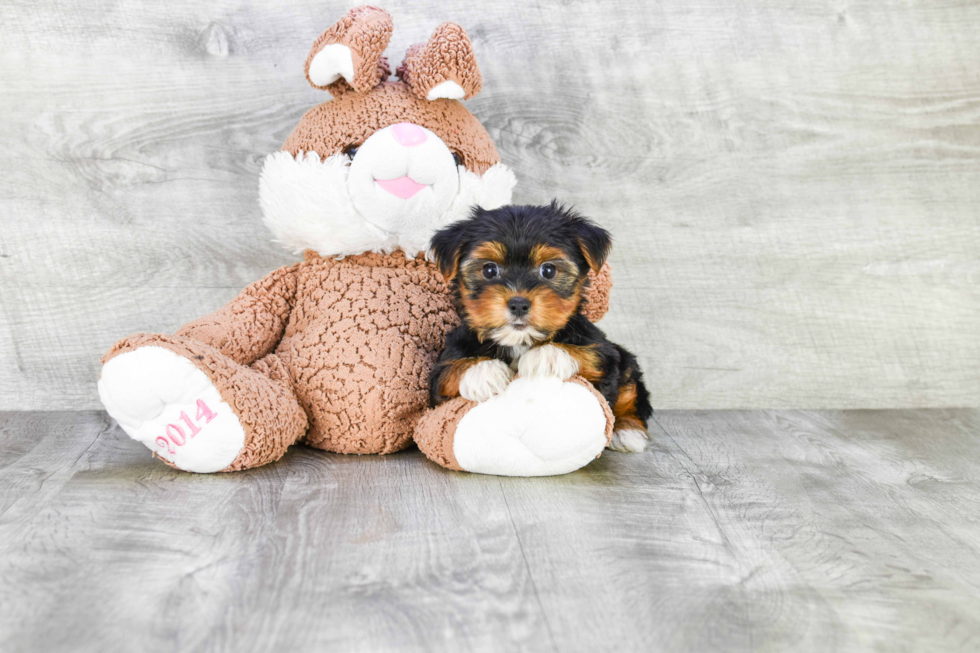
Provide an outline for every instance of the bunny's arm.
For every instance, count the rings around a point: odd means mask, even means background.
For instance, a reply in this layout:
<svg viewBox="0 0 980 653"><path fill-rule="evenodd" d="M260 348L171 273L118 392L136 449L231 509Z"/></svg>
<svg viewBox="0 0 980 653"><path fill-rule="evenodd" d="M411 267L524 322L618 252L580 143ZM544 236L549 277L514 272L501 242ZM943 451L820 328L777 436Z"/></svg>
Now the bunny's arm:
<svg viewBox="0 0 980 653"><path fill-rule="evenodd" d="M213 347L239 364L248 365L273 351L281 339L292 310L296 294L298 264L276 270L260 280L248 286L233 300L215 312L186 324L177 331L175 335L188 337Z"/></svg>
<svg viewBox="0 0 980 653"><path fill-rule="evenodd" d="M583 307L583 313L590 322L595 323L602 319L609 309L609 302L612 285L611 268L609 263L604 263L597 274L591 270L588 275L589 285L585 292L585 303Z"/></svg>

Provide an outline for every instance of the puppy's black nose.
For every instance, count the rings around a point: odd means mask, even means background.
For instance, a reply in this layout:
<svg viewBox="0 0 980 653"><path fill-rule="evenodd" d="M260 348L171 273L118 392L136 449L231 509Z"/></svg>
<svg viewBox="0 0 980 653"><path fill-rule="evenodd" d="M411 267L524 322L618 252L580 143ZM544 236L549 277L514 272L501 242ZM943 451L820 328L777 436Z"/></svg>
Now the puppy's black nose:
<svg viewBox="0 0 980 653"><path fill-rule="evenodd" d="M512 297L507 304L510 313L516 317L522 317L528 314L531 307L531 301L524 297Z"/></svg>

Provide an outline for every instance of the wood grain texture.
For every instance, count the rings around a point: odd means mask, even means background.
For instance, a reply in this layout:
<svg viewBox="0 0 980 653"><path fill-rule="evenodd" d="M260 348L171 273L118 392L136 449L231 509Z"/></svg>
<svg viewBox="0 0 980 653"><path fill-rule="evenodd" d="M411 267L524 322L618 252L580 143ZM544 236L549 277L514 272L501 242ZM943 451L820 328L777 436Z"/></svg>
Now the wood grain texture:
<svg viewBox="0 0 980 653"><path fill-rule="evenodd" d="M650 377L655 407L902 407L980 405L980 66L980 3L907 0L581 2L498 4L389 1L396 28L389 53L395 58L446 19L466 26L483 70L485 91L469 103L520 178L515 200L534 203L558 196L609 226L616 236L613 307L603 325L612 337L637 352ZM54 4L14 0L0 4L0 314L0 409L95 409L99 357L116 339L136 331L168 331L225 303L244 285L295 258L271 244L257 207L257 182L263 156L277 149L306 109L327 98L303 80L302 64L312 40L348 7L345 3L286 0L264 6L239 0L154 4L125 0Z"/></svg>
<svg viewBox="0 0 980 653"><path fill-rule="evenodd" d="M171 470L98 413L1 413L0 427L0 650L9 651L511 651L969 651L980 647L980 526L975 517L980 497L980 410L663 412L656 415L651 449L643 454L607 453L580 472L557 478L511 479L450 472L435 466L414 450L388 456L341 456L297 446L278 463L248 472L198 476Z"/></svg>

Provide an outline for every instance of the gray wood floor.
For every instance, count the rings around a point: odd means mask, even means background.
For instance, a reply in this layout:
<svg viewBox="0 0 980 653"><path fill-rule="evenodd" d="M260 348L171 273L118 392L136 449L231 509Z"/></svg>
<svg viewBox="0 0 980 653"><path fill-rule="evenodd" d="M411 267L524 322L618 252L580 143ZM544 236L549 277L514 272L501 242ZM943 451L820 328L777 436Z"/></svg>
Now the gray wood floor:
<svg viewBox="0 0 980 653"><path fill-rule="evenodd" d="M178 473L155 462L101 413L0 413L0 651L334 650L759 651L977 650L980 645L980 410L823 412L664 412L657 415L651 450L642 455L607 454L580 473L552 479L509 479L448 472L431 465L416 450L381 458L331 455L298 446L277 464L242 474L201 476Z"/></svg>

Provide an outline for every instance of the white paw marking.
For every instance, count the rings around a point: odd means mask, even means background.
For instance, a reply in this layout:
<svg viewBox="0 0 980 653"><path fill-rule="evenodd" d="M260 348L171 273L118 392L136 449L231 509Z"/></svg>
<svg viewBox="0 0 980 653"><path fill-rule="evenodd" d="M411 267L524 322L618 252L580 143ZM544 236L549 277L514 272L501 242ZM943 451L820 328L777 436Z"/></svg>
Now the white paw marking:
<svg viewBox="0 0 980 653"><path fill-rule="evenodd" d="M162 347L147 346L117 356L104 365L98 387L100 397L107 411L120 425L127 434L182 470L203 473L219 471L232 463L244 447L245 433L237 417L204 372L188 360Z"/></svg>
<svg viewBox="0 0 980 653"><path fill-rule="evenodd" d="M309 78L317 86L327 86L342 77L349 83L353 83L354 71L351 49L343 44L331 44L325 46L314 57L309 68Z"/></svg>
<svg viewBox="0 0 980 653"><path fill-rule="evenodd" d="M648 437L646 433L642 431L633 429L614 431L610 442L607 448L617 451L629 453L638 453L644 451L648 442Z"/></svg>
<svg viewBox="0 0 980 653"><path fill-rule="evenodd" d="M465 97L465 90L457 83L451 80L447 80L433 87L428 91L426 99L430 101L442 98L460 100Z"/></svg>
<svg viewBox="0 0 980 653"><path fill-rule="evenodd" d="M462 378L459 387L460 395L464 398L472 401L483 402L491 397L504 391L514 375L511 369L501 360L487 360L476 364L469 368Z"/></svg>
<svg viewBox="0 0 980 653"><path fill-rule="evenodd" d="M533 378L553 377L565 380L575 375L579 369L578 363L562 348L551 345L543 345L532 349L522 355L518 364L519 373L522 377Z"/></svg>

